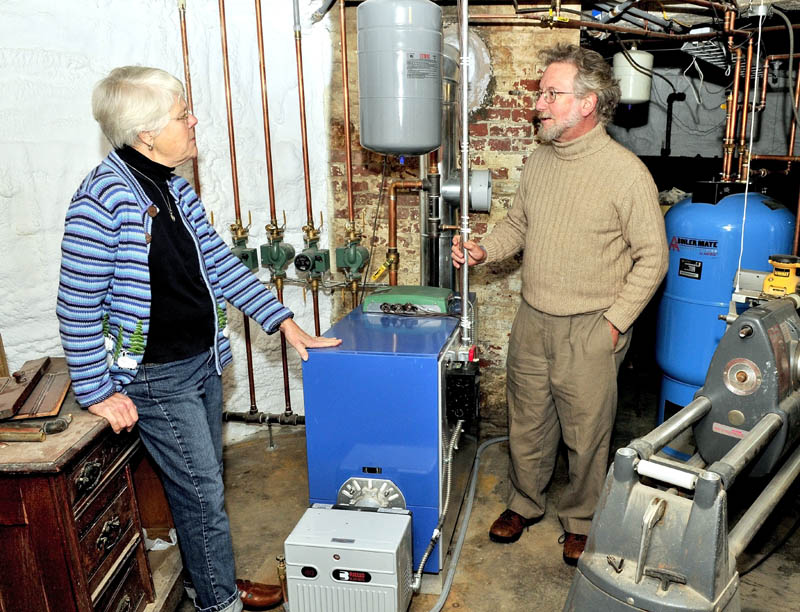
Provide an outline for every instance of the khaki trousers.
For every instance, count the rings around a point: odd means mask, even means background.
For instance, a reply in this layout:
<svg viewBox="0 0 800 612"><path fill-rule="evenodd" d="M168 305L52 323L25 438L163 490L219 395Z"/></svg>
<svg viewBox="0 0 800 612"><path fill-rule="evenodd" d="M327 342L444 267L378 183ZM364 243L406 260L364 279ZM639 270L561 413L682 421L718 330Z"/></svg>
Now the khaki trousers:
<svg viewBox="0 0 800 612"><path fill-rule="evenodd" d="M617 405L617 373L630 343L631 331L620 335L617 347L613 348L610 328L601 311L571 316L552 316L534 309L523 300L513 323L507 362L507 399L508 403L511 489L508 507L526 518L541 517L545 512L545 490L553 474L560 438L564 440L568 452L569 484L562 493L557 508L559 520L566 532L588 534L593 514L606 476L610 442Z"/></svg>

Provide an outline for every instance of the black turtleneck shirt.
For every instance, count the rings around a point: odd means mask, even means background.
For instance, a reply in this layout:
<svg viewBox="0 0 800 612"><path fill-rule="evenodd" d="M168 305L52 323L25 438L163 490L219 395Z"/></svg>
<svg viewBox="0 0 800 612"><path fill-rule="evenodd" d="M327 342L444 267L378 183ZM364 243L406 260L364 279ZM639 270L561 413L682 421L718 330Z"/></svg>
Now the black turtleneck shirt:
<svg viewBox="0 0 800 612"><path fill-rule="evenodd" d="M147 196L159 210L152 220L150 248L148 258L151 294L150 326L144 356L141 363L166 363L198 355L212 346L215 330L216 309L209 290L202 277L197 247L176 202L170 192L167 181L172 177L174 169L154 162L131 147L126 146L116 152L127 165Z"/></svg>

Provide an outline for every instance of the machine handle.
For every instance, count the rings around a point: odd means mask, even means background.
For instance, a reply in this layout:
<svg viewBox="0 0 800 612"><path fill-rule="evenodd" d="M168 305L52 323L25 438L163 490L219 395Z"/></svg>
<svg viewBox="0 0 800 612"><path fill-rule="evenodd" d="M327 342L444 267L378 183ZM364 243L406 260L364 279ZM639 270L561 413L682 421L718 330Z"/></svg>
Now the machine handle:
<svg viewBox="0 0 800 612"><path fill-rule="evenodd" d="M640 476L645 476L689 490L694 490L698 477L696 474L675 468L659 463L646 460L640 460L635 467Z"/></svg>

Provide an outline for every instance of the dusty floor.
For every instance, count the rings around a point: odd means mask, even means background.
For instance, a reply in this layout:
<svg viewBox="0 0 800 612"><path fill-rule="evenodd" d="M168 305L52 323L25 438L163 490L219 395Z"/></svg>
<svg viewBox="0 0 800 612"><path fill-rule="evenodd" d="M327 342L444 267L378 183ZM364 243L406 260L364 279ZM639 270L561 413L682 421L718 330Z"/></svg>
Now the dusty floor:
<svg viewBox="0 0 800 612"><path fill-rule="evenodd" d="M552 509L516 543L504 546L490 542L486 534L489 525L503 509L507 482L507 443L503 442L488 447L482 457L475 503L459 565L451 592L442 609L475 612L520 611L534 610L547 612L561 610L575 570L562 562L559 542L561 528ZM227 504L231 521L239 576L266 582L276 582L276 555L282 552L282 544L307 506L305 443L304 429L274 428L274 450L269 450L266 430L250 440L227 448L225 453ZM790 531L800 511L796 485L751 546L745 564L757 559L788 534L789 538L773 555L742 579L742 612L800 611L800 533ZM649 391L653 386L630 371L621 375L622 396L615 434L615 448L650 430L654 421L657 398ZM417 595L412 600L410 612L428 612L437 602L437 595ZM565 482L565 465L560 461L550 491L551 500L557 498ZM184 598L178 612L192 612L193 606ZM731 497L731 514L736 515L738 502Z"/></svg>

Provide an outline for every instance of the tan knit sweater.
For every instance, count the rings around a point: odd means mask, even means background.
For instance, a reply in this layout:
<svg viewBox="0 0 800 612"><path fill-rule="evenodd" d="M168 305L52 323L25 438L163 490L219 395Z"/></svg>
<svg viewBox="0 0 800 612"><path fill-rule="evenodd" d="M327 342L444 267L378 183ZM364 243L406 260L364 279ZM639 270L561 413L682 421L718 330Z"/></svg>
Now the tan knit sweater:
<svg viewBox="0 0 800 612"><path fill-rule="evenodd" d="M623 332L629 328L657 289L667 270L668 255L663 218L658 205L656 186L644 164L632 153L611 139L601 124L588 133L570 142L542 145L533 151L525 165L514 201L508 214L481 243L487 253L486 262L504 259L524 249L522 272L522 296L533 308L553 315L567 315L603 311L607 319Z"/></svg>

